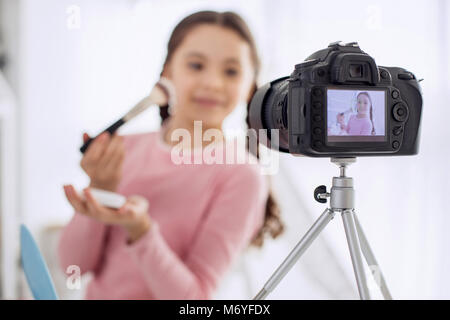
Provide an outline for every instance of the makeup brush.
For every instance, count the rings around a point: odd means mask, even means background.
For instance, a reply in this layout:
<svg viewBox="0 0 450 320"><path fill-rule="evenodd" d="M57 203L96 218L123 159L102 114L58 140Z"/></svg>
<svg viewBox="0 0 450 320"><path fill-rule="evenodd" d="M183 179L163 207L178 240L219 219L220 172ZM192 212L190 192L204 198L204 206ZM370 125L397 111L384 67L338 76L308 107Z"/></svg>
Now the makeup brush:
<svg viewBox="0 0 450 320"><path fill-rule="evenodd" d="M144 111L149 107L153 105L157 105L162 106L167 105L172 106L175 101L175 94L173 86L171 82L167 78L161 77L155 85L152 90L150 94L135 105L131 110L118 120L102 132L108 132L112 135L116 131L124 124ZM89 138L83 145L79 150L83 153L85 152L92 141L101 134L101 133L94 138Z"/></svg>

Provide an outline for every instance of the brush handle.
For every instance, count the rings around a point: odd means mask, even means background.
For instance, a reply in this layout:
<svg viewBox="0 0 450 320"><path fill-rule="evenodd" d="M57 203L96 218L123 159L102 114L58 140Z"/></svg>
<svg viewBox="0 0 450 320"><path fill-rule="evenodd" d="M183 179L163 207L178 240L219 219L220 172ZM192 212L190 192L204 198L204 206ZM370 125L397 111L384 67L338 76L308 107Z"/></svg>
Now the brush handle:
<svg viewBox="0 0 450 320"><path fill-rule="evenodd" d="M109 132L112 136L116 130L122 126L125 122L124 118L120 118L119 120L114 123L102 132ZM80 147L80 150L83 155L93 140L99 136L100 134L94 138L90 138L84 143L82 147Z"/></svg>

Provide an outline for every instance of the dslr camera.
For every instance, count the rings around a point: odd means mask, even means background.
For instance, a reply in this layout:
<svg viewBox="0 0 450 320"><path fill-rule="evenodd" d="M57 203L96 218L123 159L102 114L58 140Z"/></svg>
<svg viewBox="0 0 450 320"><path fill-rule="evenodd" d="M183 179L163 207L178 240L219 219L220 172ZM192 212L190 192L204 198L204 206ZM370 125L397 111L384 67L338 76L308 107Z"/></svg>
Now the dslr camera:
<svg viewBox="0 0 450 320"><path fill-rule="evenodd" d="M297 65L290 76L277 79L258 89L252 99L249 112L250 127L266 135L263 143L270 148L283 152L314 157L340 157L414 155L418 153L422 104L423 100L419 83L414 74L402 68L377 66L373 58L361 50L356 42L344 44L336 42L308 57L305 61Z"/></svg>

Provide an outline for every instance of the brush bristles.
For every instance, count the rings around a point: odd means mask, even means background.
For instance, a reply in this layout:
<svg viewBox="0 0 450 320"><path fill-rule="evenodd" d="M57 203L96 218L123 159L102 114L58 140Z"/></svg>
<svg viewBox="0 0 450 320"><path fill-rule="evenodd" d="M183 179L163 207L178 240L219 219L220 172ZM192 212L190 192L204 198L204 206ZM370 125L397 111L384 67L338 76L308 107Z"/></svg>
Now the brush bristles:
<svg viewBox="0 0 450 320"><path fill-rule="evenodd" d="M165 105L174 106L176 99L175 89L172 83L168 78L162 77L161 77L155 87L160 87L165 93L166 99L163 104L158 104L161 106Z"/></svg>

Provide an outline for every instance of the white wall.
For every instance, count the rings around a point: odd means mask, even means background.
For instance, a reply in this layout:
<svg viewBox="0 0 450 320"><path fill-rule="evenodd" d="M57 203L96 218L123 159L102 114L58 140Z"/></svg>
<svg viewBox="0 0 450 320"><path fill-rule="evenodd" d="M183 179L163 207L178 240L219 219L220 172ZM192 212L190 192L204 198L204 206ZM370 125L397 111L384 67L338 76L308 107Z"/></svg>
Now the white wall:
<svg viewBox="0 0 450 320"><path fill-rule="evenodd" d="M2 178L0 181L0 274L1 278L0 287L0 298L15 299L17 292L17 283L15 279L17 278L18 250L19 248L17 239L18 235L18 219L17 215L18 209L17 205L18 201L17 188L17 161L15 127L16 114L15 113L16 101L4 76L0 70L0 175Z"/></svg>
<svg viewBox="0 0 450 320"><path fill-rule="evenodd" d="M15 57L18 51L18 24L17 20L18 14L18 3L9 0L0 2L0 24L1 36L5 51L9 58L9 62L0 73L0 270L1 274L0 289L0 298L12 299L18 296L18 284L17 280L19 273L18 267L19 258L18 251L19 247L18 238L19 230L18 226L19 200L18 194L19 188L18 178L19 174L19 159L18 136L19 130L17 124L17 97L11 89L11 85L16 85L18 81L18 75L14 66Z"/></svg>
<svg viewBox="0 0 450 320"><path fill-rule="evenodd" d="M247 19L256 37L263 59L262 83L291 73L294 65L335 40L355 41L381 65L406 67L421 78L425 102L423 116L420 154L416 157L372 158L359 159L348 171L355 179L359 216L395 298L449 298L450 278L445 271L450 267L448 229L450 221L444 206L450 179L448 167L450 132L447 124L450 112L444 103L449 100L449 6L444 0L386 1L372 1L373 5L356 0L334 1L245 1L162 1L50 0L40 1L22 0L20 8L20 27L19 84L22 167L21 207L25 222L37 232L46 225L66 223L73 212L63 195L62 185L70 182L81 188L88 182L78 165L80 155L78 150L83 129L94 135L122 114L148 91L159 75L169 34L177 22L188 13L207 8L236 10ZM254 260L248 263L254 268L250 291L256 292L324 208L313 200L312 192L318 184L329 184L337 169L326 159L299 158L282 156L283 171L275 180L288 226L286 234L280 241L269 244L265 251L253 254ZM355 298L354 280L340 217L332 222L317 245L313 245L300 264L272 296L276 298ZM153 109L131 124L123 132L157 129L159 120L157 111ZM294 190L284 181L290 176Z"/></svg>

